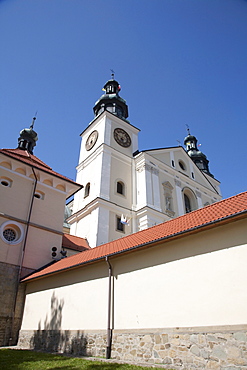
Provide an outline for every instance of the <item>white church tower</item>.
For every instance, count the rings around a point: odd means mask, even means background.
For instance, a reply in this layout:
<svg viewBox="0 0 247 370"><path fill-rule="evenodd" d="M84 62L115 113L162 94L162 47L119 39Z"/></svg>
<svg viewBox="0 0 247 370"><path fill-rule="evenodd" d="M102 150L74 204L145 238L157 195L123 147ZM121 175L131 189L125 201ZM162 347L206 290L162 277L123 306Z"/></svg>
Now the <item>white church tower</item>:
<svg viewBox="0 0 247 370"><path fill-rule="evenodd" d="M119 96L120 87L113 74L111 80L107 81L104 87L105 92L95 104L94 109L95 118L81 134L82 139L76 181L85 187L74 195L73 212L68 221L71 225L70 233L88 240L90 247L94 247L136 232L212 203L221 199L219 183L209 171L207 157L196 148L197 141L195 137L189 134L185 139L186 151L180 146L138 152L138 135L140 130L128 122L128 107L125 100Z"/></svg>

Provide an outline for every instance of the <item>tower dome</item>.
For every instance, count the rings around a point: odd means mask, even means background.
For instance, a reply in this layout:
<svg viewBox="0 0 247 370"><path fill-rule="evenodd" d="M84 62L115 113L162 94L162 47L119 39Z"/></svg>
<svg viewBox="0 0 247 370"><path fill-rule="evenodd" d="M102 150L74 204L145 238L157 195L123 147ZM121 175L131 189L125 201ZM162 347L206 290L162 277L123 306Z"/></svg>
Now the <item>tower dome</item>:
<svg viewBox="0 0 247 370"><path fill-rule="evenodd" d="M36 141L38 140L38 136L36 132L33 129L34 123L36 119L36 117L34 117L31 126L30 124L30 128L26 128L20 131L20 136L18 139L18 148L24 150L28 151L31 154L33 154L33 150L36 145Z"/></svg>
<svg viewBox="0 0 247 370"><path fill-rule="evenodd" d="M208 167L209 162L205 154L198 150L197 145L197 141L196 137L190 134L189 129L188 130L188 134L185 138L184 140L184 144L186 147L187 154L188 154L196 165L202 172L206 173L212 177L215 177L210 173L209 169L209 165Z"/></svg>
<svg viewBox="0 0 247 370"><path fill-rule="evenodd" d="M94 109L93 107L94 113L94 115L97 116L106 110L117 116L122 119L126 120L128 116L128 107L126 101L122 98L120 97L119 93L121 89L120 85L119 84L115 79L114 77L114 73L112 73L112 79L108 80L104 86L103 90L106 92L102 95L95 104Z"/></svg>

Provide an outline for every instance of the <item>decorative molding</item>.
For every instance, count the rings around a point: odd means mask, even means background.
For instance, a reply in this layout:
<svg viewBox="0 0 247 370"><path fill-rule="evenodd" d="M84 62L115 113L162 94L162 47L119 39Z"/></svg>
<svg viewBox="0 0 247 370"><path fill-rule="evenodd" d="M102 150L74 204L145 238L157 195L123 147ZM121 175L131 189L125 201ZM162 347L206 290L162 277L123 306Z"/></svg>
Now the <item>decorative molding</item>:
<svg viewBox="0 0 247 370"><path fill-rule="evenodd" d="M140 167L136 168L137 173L138 172L142 172L145 168L145 165L141 165Z"/></svg>
<svg viewBox="0 0 247 370"><path fill-rule="evenodd" d="M156 175L160 174L159 173L159 170L150 165L145 163L146 164L144 164L135 170L139 171L137 172L143 172L141 171L146 170Z"/></svg>
<svg viewBox="0 0 247 370"><path fill-rule="evenodd" d="M160 174L159 173L159 170L156 168L148 164L145 164L145 169L146 169L150 172L155 174L156 175Z"/></svg>
<svg viewBox="0 0 247 370"><path fill-rule="evenodd" d="M175 179L174 181L176 186L180 187L181 189L182 185L181 181L178 181L180 180Z"/></svg>
<svg viewBox="0 0 247 370"><path fill-rule="evenodd" d="M165 181L167 182L162 183L164 190L172 191L173 189L173 187L169 181Z"/></svg>
<svg viewBox="0 0 247 370"><path fill-rule="evenodd" d="M195 193L197 197L201 198L201 192L200 192L196 190Z"/></svg>
<svg viewBox="0 0 247 370"><path fill-rule="evenodd" d="M172 218L175 216L175 212L171 210L166 209L164 212L166 215Z"/></svg>

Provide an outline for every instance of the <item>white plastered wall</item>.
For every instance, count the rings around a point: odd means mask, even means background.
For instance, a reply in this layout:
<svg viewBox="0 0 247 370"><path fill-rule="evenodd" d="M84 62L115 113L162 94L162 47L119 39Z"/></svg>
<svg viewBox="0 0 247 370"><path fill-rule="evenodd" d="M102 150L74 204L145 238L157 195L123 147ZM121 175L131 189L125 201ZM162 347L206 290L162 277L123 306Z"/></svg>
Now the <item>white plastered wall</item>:
<svg viewBox="0 0 247 370"><path fill-rule="evenodd" d="M246 288L247 272L246 268L247 250L246 219L182 238L140 251L132 252L125 256L109 259L113 267L114 280L113 284L114 288L114 318L113 329L122 329L202 326L247 324L246 314L247 294ZM44 323L46 317L50 317L50 303L52 295L63 301L61 329L101 329L106 327L108 283L106 261L65 273L28 284L26 304L24 315L22 330L38 329L38 323ZM61 287L62 283L68 286ZM41 306L37 303L43 301Z"/></svg>
<svg viewBox="0 0 247 370"><path fill-rule="evenodd" d="M31 284L27 288L27 294L26 298L25 309L22 326L22 330L53 329L76 330L80 328L87 329L105 329L107 322L107 311L106 311L108 296L108 281L107 277L108 269L106 262L102 262L97 265L97 271L93 271L90 267L67 273L61 277L59 274L47 282L46 289L42 291L43 285L41 281Z"/></svg>

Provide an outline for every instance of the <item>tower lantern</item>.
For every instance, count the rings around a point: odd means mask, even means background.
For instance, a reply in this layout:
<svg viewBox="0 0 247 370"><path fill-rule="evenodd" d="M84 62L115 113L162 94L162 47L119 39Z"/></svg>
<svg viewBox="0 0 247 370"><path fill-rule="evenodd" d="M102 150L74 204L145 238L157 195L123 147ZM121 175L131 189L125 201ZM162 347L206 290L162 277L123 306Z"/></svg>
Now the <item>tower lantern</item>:
<svg viewBox="0 0 247 370"><path fill-rule="evenodd" d="M20 133L20 137L18 139L18 149L26 150L27 151L31 154L33 154L33 150L36 145L36 141L38 140L38 136L36 132L33 129L36 118L37 117L34 117L29 129L27 128L23 129Z"/></svg>
<svg viewBox="0 0 247 370"><path fill-rule="evenodd" d="M112 79L108 80L104 86L102 91L105 91L105 95L104 93L95 104L94 108L93 108L95 116L95 117L102 113L102 112L106 110L117 116L122 119L126 120L128 117L128 107L126 101L122 98L120 97L119 93L121 89L120 85L119 85L118 81L116 81L114 77L114 73L112 73Z"/></svg>
<svg viewBox="0 0 247 370"><path fill-rule="evenodd" d="M215 177L210 173L209 169L209 165L208 167L209 162L205 154L202 153L197 147L197 140L195 136L191 135L189 129L188 130L188 134L185 138L184 140L184 144L186 148L187 153L196 165L201 171L206 173L212 177Z"/></svg>

